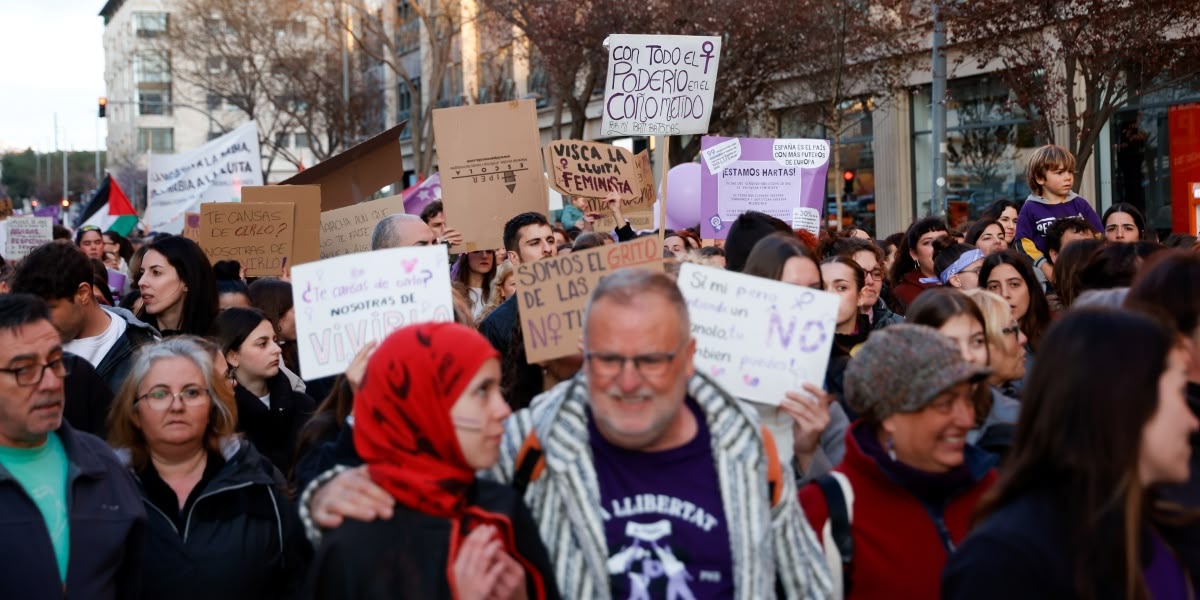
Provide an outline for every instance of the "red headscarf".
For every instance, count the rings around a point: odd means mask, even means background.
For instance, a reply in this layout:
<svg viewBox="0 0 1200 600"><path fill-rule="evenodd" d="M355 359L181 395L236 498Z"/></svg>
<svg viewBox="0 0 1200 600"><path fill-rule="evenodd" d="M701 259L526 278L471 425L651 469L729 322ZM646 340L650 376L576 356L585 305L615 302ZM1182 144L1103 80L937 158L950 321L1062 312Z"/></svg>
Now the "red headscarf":
<svg viewBox="0 0 1200 600"><path fill-rule="evenodd" d="M370 359L361 389L354 398L354 446L368 467L371 478L393 496L399 504L420 512L449 519L452 525L447 574L452 590L455 584L452 569L461 540L467 533L460 528L468 516L473 523L495 525L509 554L519 561L541 589L540 574L516 552L514 533L508 517L468 505L465 495L476 475L463 456L450 415L451 408L486 361L500 356L487 340L473 329L452 323L423 323L396 330L378 347ZM543 597L543 589L530 590L532 597Z"/></svg>

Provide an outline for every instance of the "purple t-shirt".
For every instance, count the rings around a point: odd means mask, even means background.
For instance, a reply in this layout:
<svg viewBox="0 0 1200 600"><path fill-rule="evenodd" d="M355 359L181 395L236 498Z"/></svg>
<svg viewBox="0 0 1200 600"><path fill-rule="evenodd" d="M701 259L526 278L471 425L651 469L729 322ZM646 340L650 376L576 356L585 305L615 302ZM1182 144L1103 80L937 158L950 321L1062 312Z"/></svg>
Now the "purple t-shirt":
<svg viewBox="0 0 1200 600"><path fill-rule="evenodd" d="M687 398L686 405L696 418L698 431L694 439L682 447L660 452L646 453L619 448L605 441L589 417L589 436L601 497L601 511L609 553L607 565L614 599L696 599L733 597L734 588L731 548L706 420L693 399Z"/></svg>
<svg viewBox="0 0 1200 600"><path fill-rule="evenodd" d="M1045 233L1053 223L1059 219L1073 217L1083 218L1099 232L1103 232L1103 224L1088 200L1072 193L1068 201L1058 204L1049 204L1036 200L1032 195L1026 200L1019 213L1015 234L1016 242L1020 244L1020 249L1034 260L1042 257L1046 251Z"/></svg>

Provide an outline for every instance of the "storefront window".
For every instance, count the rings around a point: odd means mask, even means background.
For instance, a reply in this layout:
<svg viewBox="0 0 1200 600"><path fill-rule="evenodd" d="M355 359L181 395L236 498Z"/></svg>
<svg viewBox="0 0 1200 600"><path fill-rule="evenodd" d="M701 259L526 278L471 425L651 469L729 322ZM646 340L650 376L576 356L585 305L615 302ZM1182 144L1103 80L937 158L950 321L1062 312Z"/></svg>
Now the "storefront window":
<svg viewBox="0 0 1200 600"><path fill-rule="evenodd" d="M1021 203L1029 193L1024 170L1031 152L1046 142L1036 132L1028 111L1017 105L1015 95L995 76L982 76L949 81L948 86L947 119L947 191L948 217L953 228L978 217L982 210L999 198ZM912 100L914 214L919 218L927 216L932 195L932 136L931 87L925 86L915 93Z"/></svg>

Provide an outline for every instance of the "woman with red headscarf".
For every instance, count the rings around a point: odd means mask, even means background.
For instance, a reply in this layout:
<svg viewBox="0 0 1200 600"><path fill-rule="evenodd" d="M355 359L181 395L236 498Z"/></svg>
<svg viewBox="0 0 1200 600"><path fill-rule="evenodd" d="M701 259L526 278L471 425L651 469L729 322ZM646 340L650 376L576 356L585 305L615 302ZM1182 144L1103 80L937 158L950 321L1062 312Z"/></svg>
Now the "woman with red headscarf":
<svg viewBox="0 0 1200 600"><path fill-rule="evenodd" d="M501 375L498 352L475 330L451 323L427 323L404 328L391 334L370 357L363 384L354 401L354 443L373 480L397 500L392 519L369 522L348 520L325 537L310 572L310 596L316 598L449 598L471 600L478 598L557 598L552 567L528 510L512 488L474 477L476 472L496 464L504 420L511 412L499 391Z"/></svg>

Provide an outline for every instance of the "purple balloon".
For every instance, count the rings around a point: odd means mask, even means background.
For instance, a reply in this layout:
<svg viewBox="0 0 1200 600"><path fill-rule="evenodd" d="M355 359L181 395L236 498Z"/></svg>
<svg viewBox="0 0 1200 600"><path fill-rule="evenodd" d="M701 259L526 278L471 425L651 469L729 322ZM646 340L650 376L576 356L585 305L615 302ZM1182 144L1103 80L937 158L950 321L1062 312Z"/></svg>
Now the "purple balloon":
<svg viewBox="0 0 1200 600"><path fill-rule="evenodd" d="M694 162L677 165L669 170L667 177L667 226L672 229L681 229L699 226L701 216L701 164Z"/></svg>

